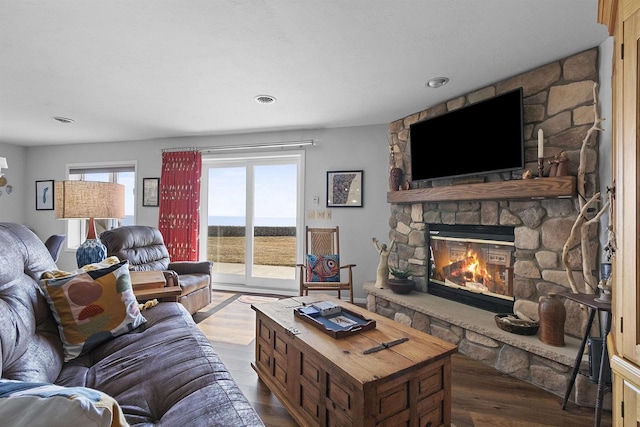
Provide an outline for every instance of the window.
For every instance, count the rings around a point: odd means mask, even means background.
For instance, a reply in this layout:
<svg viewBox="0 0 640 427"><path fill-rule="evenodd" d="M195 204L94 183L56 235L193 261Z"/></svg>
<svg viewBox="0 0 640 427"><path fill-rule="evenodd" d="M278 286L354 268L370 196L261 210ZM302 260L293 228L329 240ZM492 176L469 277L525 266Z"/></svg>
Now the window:
<svg viewBox="0 0 640 427"><path fill-rule="evenodd" d="M296 274L296 265L301 246L303 201L302 169L303 151L284 155L234 156L203 159L202 203L205 207L201 223L207 226L201 227L201 252L213 263L212 278L220 289L228 285L230 289L284 291L293 291L297 289Z"/></svg>
<svg viewBox="0 0 640 427"><path fill-rule="evenodd" d="M125 163L68 165L68 180L77 180L120 183L125 186L125 218L121 219L95 219L96 231L98 235L103 231L123 225L131 225L135 224L135 193L136 171L136 162L129 162ZM67 220L67 244L68 248L73 249L77 248L85 239L87 232L87 226L88 220L81 220Z"/></svg>

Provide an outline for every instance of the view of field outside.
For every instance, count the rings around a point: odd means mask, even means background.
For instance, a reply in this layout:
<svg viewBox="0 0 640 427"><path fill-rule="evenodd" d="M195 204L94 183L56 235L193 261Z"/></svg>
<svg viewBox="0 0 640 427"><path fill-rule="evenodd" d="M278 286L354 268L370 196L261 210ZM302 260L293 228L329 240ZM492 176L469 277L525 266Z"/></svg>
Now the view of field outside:
<svg viewBox="0 0 640 427"><path fill-rule="evenodd" d="M264 237L256 237L254 241L254 264L260 265L279 266L286 266L295 267L296 263L296 240L295 236L266 236ZM226 263L244 264L245 260L245 237L209 237L208 239L208 253L213 255L210 259L215 262ZM225 251L217 251L217 247L224 247Z"/></svg>
<svg viewBox="0 0 640 427"><path fill-rule="evenodd" d="M246 259L246 243L245 228L247 224L247 197L253 197L254 238L253 245L253 266L269 266L296 267L296 239L295 235L297 200L297 166L293 164L260 164L248 166L209 167L208 179L208 235L207 258L214 262L214 271L224 271L227 264L245 265ZM246 183L248 167L253 167L254 183L249 190ZM290 279L296 276L292 268L290 272L283 270L284 279Z"/></svg>

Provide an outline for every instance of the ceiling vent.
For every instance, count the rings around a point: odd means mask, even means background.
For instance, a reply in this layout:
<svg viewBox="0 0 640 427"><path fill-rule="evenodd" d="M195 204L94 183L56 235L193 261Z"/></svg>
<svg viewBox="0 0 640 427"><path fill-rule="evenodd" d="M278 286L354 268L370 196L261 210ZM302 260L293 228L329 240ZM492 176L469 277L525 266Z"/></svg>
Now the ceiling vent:
<svg viewBox="0 0 640 427"><path fill-rule="evenodd" d="M74 120L69 118L58 116L53 116L52 118L57 121L61 123L68 124L74 123Z"/></svg>
<svg viewBox="0 0 640 427"><path fill-rule="evenodd" d="M268 95L259 95L255 97L255 101L260 104L265 104L265 105L274 103L277 101L275 97Z"/></svg>

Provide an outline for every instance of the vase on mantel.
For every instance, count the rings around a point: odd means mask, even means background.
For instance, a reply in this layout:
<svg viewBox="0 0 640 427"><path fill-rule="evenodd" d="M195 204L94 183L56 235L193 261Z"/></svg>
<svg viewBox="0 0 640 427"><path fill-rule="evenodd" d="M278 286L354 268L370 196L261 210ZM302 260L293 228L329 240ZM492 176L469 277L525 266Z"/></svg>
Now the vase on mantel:
<svg viewBox="0 0 640 427"><path fill-rule="evenodd" d="M398 191L402 185L403 181L403 170L398 167L393 167L390 169L389 180L390 191Z"/></svg>
<svg viewBox="0 0 640 427"><path fill-rule="evenodd" d="M538 309L539 319L539 340L550 345L560 347L565 346L564 335L564 328L566 316L566 310L564 304L555 293L550 293L546 296L541 296L539 299Z"/></svg>

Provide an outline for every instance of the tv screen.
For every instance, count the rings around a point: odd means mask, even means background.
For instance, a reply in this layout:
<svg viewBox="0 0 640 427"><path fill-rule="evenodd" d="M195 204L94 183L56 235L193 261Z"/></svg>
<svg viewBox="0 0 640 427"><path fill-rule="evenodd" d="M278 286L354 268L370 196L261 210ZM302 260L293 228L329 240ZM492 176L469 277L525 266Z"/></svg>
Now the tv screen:
<svg viewBox="0 0 640 427"><path fill-rule="evenodd" d="M523 92L522 87L514 90L411 125L410 132L411 175L413 181L480 175L524 169Z"/></svg>

